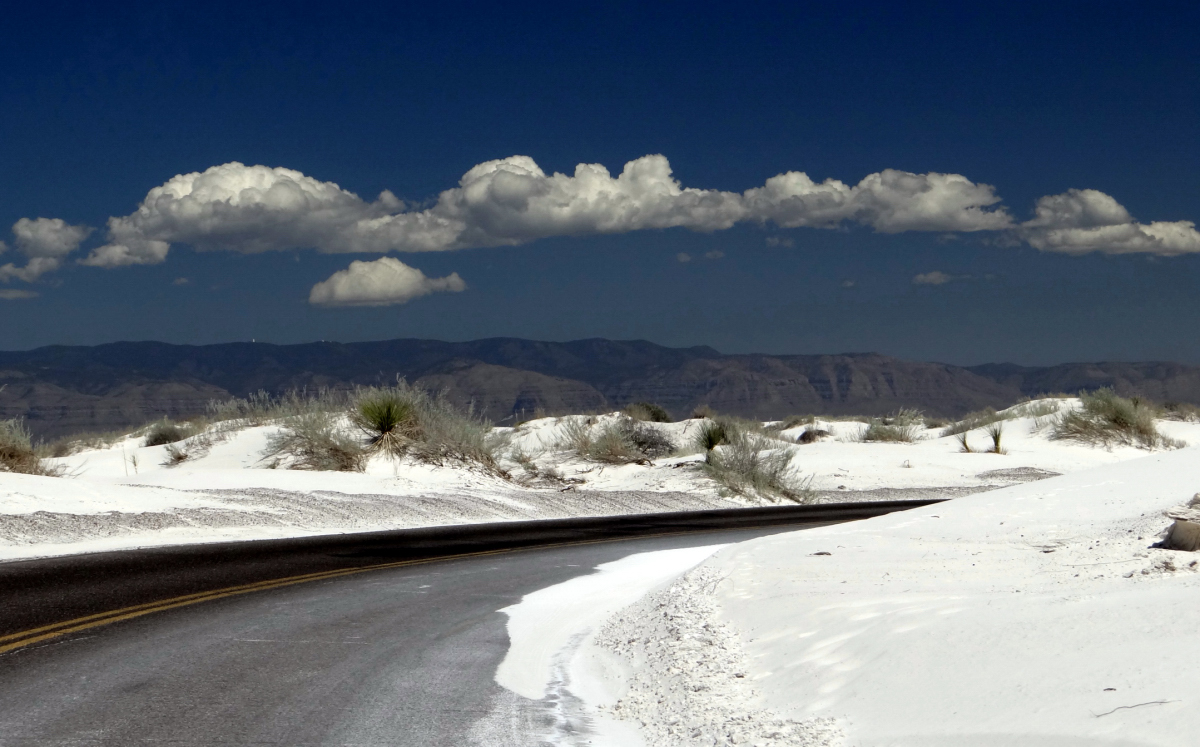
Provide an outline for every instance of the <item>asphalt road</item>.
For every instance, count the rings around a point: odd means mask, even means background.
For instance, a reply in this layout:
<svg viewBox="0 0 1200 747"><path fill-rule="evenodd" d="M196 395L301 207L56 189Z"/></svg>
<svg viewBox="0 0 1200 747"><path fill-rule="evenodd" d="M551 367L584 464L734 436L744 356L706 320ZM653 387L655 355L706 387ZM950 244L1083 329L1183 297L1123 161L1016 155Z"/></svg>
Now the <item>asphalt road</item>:
<svg viewBox="0 0 1200 747"><path fill-rule="evenodd" d="M99 627L20 648L0 656L0 745L120 745L397 745L461 747L472 744L471 727L499 706L509 711L509 744L537 744L521 732L542 731L554 720L550 704L522 700L495 685L492 677L508 646L504 614L497 612L528 593L591 571L597 565L639 552L744 540L790 528L781 527L634 539L515 551L375 570L207 601Z"/></svg>
<svg viewBox="0 0 1200 747"><path fill-rule="evenodd" d="M166 548L0 563L0 746L259 745L538 745L532 734L577 734L583 725L564 720L562 702L525 700L497 686L492 678L508 647L504 609L531 592L592 571L598 565L640 552L723 543L872 516L928 503L899 501L525 522Z"/></svg>

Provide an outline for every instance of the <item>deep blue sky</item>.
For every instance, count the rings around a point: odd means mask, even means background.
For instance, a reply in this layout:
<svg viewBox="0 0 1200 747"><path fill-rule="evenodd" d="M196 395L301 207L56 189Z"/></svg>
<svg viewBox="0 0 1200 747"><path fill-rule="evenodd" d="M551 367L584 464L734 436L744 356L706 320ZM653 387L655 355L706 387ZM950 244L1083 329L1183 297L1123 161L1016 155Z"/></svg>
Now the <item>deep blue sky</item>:
<svg viewBox="0 0 1200 747"><path fill-rule="evenodd" d="M834 230L747 224L707 234L679 228L541 239L519 246L391 255L435 278L458 272L468 289L377 307L327 308L308 304L309 288L367 254L197 252L180 242L162 264L104 269L74 262L104 242L105 220L134 212L149 190L180 174L232 161L286 167L372 199L384 188L409 201L432 201L477 163L518 154L532 156L545 171L572 172L577 162L603 163L616 175L626 161L661 152L684 186L740 192L789 169L852 183L880 169L955 173L993 186L1016 221L1031 219L1035 200L1073 188L1101 190L1141 221L1200 221L1200 13L1193 4L1078 3L940 4L729 3L629 4L244 4L33 4L8 9L0 52L0 235L10 246L0 263L22 260L6 227L21 218L57 218L98 228L57 272L0 286L39 295L0 302L0 349L148 338L176 342L352 340L410 337L643 338L670 345L708 344L726 352L801 353L871 351L958 363L1160 359L1200 362L1200 256L1061 254L986 234L882 233L851 223ZM955 278L941 285L913 284L914 276L937 271Z"/></svg>

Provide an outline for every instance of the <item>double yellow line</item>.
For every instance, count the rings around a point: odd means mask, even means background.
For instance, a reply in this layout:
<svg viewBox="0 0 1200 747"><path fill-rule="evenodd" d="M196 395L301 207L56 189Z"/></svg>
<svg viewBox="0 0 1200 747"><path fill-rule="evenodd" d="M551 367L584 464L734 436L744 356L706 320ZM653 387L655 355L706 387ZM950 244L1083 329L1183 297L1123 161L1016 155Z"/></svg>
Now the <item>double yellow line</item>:
<svg viewBox="0 0 1200 747"><path fill-rule="evenodd" d="M372 571L419 565L442 561L477 557L523 551L680 535L725 531L725 527L713 527L695 530L673 531L601 539L577 540L438 556L292 576L186 595L94 614L11 634L0 636L0 655L31 645L51 640L66 635L159 612L213 600L309 582L335 578ZM735 528L749 530L775 525L760 525ZM813 522L817 526L838 522Z"/></svg>
<svg viewBox="0 0 1200 747"><path fill-rule="evenodd" d="M51 640L66 635L154 613L218 599L309 582L335 578L371 571L388 569L454 559L510 552L510 548L402 561L292 576L191 594L113 610L77 618L16 633L0 636L0 656L19 648Z"/></svg>

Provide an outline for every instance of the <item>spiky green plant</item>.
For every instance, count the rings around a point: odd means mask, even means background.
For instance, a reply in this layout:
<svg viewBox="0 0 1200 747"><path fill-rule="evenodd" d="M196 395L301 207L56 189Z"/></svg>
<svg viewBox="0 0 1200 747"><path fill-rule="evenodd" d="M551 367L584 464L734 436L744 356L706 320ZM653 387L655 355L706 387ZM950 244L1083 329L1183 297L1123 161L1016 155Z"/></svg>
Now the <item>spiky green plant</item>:
<svg viewBox="0 0 1200 747"><path fill-rule="evenodd" d="M732 433L735 429L725 422L720 420L713 420L703 424L694 438L694 444L697 448L706 452L710 451L718 446L729 443Z"/></svg>
<svg viewBox="0 0 1200 747"><path fill-rule="evenodd" d="M32 442L30 433L22 420L18 419L0 420L0 471L45 476L61 476L61 469L49 466L39 455Z"/></svg>
<svg viewBox="0 0 1200 747"><path fill-rule="evenodd" d="M395 388L363 390L357 398L351 416L352 422L366 435L369 447L375 451L399 457L420 434L420 423L416 399L408 392Z"/></svg>
<svg viewBox="0 0 1200 747"><path fill-rule="evenodd" d="M998 421L988 425L985 429L985 433L992 439L993 445L989 451L990 453L1001 454L1005 453L1001 446L1002 435L1004 430L1003 421Z"/></svg>

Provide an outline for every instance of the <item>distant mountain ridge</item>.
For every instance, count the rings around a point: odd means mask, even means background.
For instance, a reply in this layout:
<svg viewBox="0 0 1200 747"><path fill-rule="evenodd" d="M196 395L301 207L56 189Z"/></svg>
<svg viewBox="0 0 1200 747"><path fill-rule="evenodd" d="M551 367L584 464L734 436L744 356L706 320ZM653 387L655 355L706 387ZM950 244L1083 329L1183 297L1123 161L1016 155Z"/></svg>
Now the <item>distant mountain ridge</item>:
<svg viewBox="0 0 1200 747"><path fill-rule="evenodd" d="M182 417L203 412L207 402L262 390L277 394L296 389L338 388L393 382L397 376L446 393L458 404L470 403L491 420L507 424L536 414L607 410L638 401L656 401L677 417L686 417L696 406L707 405L720 412L768 420L792 414L883 414L901 407L917 407L932 415L952 417L984 407L1005 407L1027 395L1113 386L1122 395L1200 404L1200 367L1173 363L1080 363L1043 367L991 364L969 367L909 361L871 353L831 355L724 355L709 347L671 348L644 341L583 340L559 343L505 337L458 343L413 339L355 343L326 342L291 345L244 343L192 346L152 342L123 342L90 347L51 346L28 351L0 352L0 418L23 417L38 436L51 437L81 431L105 431L135 426L163 416Z"/></svg>

